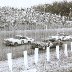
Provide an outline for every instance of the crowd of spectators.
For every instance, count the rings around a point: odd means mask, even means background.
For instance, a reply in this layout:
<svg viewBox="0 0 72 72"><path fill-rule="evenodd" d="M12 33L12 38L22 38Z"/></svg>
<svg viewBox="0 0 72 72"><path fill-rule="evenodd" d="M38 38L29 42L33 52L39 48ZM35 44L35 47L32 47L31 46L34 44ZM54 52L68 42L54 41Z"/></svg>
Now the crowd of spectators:
<svg viewBox="0 0 72 72"><path fill-rule="evenodd" d="M0 29L3 30L1 29L6 30L15 30L13 29L18 30L18 29L21 30L21 29L23 30L27 29L25 30L39 29L45 29L47 25L47 29L52 28L52 29L55 28L70 27L72 26L71 23L67 22L66 24L65 17L64 18L59 15L48 13L36 11L32 8L23 9L22 7L21 9L10 7L0 7Z"/></svg>

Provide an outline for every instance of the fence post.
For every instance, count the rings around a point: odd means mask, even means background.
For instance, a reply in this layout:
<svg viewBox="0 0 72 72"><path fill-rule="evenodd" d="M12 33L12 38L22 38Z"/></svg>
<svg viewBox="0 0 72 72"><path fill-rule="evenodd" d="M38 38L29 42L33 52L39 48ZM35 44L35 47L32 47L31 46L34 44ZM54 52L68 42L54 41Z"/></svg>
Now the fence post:
<svg viewBox="0 0 72 72"><path fill-rule="evenodd" d="M64 44L64 52L65 56L68 56L67 48L67 44Z"/></svg>
<svg viewBox="0 0 72 72"><path fill-rule="evenodd" d="M24 56L24 65L27 69L28 65L27 55L27 51L25 51L23 52Z"/></svg>
<svg viewBox="0 0 72 72"><path fill-rule="evenodd" d="M50 59L50 47L47 47L46 53L47 57L47 60L49 63Z"/></svg>
<svg viewBox="0 0 72 72"><path fill-rule="evenodd" d="M71 43L71 53L72 51L72 41Z"/></svg>
<svg viewBox="0 0 72 72"><path fill-rule="evenodd" d="M12 53L8 53L7 56L8 61L8 65L10 70L10 72L12 72Z"/></svg>
<svg viewBox="0 0 72 72"><path fill-rule="evenodd" d="M38 60L38 48L35 48L35 64L37 64Z"/></svg>
<svg viewBox="0 0 72 72"><path fill-rule="evenodd" d="M56 56L58 60L59 58L59 45L57 45L56 48Z"/></svg>

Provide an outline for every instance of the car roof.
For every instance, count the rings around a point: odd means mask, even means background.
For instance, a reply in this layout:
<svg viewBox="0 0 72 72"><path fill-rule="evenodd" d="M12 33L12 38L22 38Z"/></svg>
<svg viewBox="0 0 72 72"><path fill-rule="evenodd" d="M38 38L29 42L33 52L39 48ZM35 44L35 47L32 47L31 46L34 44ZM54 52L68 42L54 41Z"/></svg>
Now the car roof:
<svg viewBox="0 0 72 72"><path fill-rule="evenodd" d="M23 37L22 35L14 35L16 36Z"/></svg>
<svg viewBox="0 0 72 72"><path fill-rule="evenodd" d="M27 36L17 35L14 36L22 37L29 38Z"/></svg>

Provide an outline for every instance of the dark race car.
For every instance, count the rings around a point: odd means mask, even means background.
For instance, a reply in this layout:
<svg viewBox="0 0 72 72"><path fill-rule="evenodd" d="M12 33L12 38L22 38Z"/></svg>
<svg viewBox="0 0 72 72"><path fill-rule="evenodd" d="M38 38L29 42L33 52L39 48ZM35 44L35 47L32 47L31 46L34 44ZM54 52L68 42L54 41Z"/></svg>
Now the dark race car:
<svg viewBox="0 0 72 72"><path fill-rule="evenodd" d="M47 49L45 48L49 45L47 43L43 42L35 42L31 44L31 47L32 49L39 48L40 50Z"/></svg>
<svg viewBox="0 0 72 72"><path fill-rule="evenodd" d="M59 40L54 40L56 41L49 41L48 45L50 48L55 47L56 47L58 44L60 48L63 44L63 42Z"/></svg>
<svg viewBox="0 0 72 72"><path fill-rule="evenodd" d="M58 40L46 40L45 42L45 40L42 42L35 42L31 44L31 48L33 49L37 48L42 49L46 49L47 47L54 48L58 45L60 46L58 47L62 47L63 43L62 41Z"/></svg>
<svg viewBox="0 0 72 72"><path fill-rule="evenodd" d="M54 46L54 48L58 45L61 47L63 45L63 41L59 40L56 40L52 39L47 41L46 39L46 43L48 43L48 47L53 48Z"/></svg>

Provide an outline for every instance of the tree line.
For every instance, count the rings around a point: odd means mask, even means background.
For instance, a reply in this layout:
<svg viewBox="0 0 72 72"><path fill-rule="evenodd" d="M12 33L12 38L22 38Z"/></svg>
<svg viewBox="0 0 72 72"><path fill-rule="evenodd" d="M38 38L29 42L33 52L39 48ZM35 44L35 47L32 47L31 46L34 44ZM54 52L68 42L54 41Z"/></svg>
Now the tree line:
<svg viewBox="0 0 72 72"><path fill-rule="evenodd" d="M45 12L49 12L53 14L58 14L56 15L60 14L62 16L69 16L70 12L72 9L72 1L68 2L66 1L62 1L64 2L55 2L51 4L47 4L35 6L33 7L36 11Z"/></svg>

